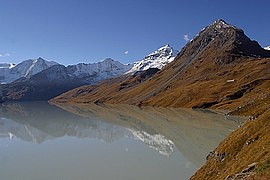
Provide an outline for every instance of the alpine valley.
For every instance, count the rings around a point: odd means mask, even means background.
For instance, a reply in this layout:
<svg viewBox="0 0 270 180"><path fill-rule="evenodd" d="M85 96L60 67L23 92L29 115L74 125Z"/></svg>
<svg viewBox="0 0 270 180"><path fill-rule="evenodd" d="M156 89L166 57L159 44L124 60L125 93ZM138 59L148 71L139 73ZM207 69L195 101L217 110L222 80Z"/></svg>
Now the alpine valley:
<svg viewBox="0 0 270 180"><path fill-rule="evenodd" d="M94 106L101 115L107 110L101 106L115 106L111 104L122 104L125 109L127 105L136 105L139 109L143 106L154 106L170 108L207 108L216 109L225 114L227 119L233 115L246 116L246 121L241 127L234 131L218 145L219 146L209 153L204 164L190 179L268 179L270 175L270 83L270 52L269 47L262 47L255 41L246 36L243 30L227 23L223 19L219 19L203 29L178 52L169 45L161 47L141 60L131 64L124 64L109 58L97 63L65 66L52 61L47 61L41 58L24 61L18 65L6 63L0 63L0 93L1 101L47 101L63 109L85 115L92 115L94 110L90 111L84 106ZM137 132L132 134L146 143L149 132L143 136ZM117 120L128 123L126 119L117 112ZM108 116L112 115L117 111L112 109ZM127 112L135 113L128 108ZM9 130L5 131L5 136L7 136ZM174 134L170 137L175 137L178 132ZM14 123L12 126L21 126ZM5 107L10 110L10 105ZM82 106L84 108L76 108Z"/></svg>
<svg viewBox="0 0 270 180"><path fill-rule="evenodd" d="M241 115L248 116L249 120L240 128L227 137L218 147L209 154L205 165L199 169L191 179L237 179L241 178L262 179L267 179L270 175L269 163L270 161L270 134L269 130L270 126L270 90L270 51L261 47L257 42L252 40L245 35L243 30L227 23L223 20L219 19L208 26L183 47L181 51L172 62L165 66L162 70L154 69L149 69L144 72L134 73L130 76L122 76L109 81L103 81L97 85L83 86L67 92L51 100L52 103L66 103L70 104L85 103L127 104L145 106L177 107L194 108L207 108L220 109L228 111L228 116L233 115Z"/></svg>

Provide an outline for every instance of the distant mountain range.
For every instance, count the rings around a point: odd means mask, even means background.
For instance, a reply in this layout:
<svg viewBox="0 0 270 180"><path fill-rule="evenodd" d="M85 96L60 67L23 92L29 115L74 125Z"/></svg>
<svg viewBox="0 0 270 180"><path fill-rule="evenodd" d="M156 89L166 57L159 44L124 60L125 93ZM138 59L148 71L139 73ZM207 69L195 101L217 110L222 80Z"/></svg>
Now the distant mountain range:
<svg viewBox="0 0 270 180"><path fill-rule="evenodd" d="M0 83L3 84L9 83L20 78L28 78L54 65L57 65L58 63L51 61L47 61L41 58L37 58L39 59L32 59L26 60L22 62L17 65L13 64L14 63L8 64L6 63L0 64Z"/></svg>
<svg viewBox="0 0 270 180"><path fill-rule="evenodd" d="M102 80L107 79L125 74L131 74L151 68L156 68L161 69L175 58L177 51L176 51L168 45L165 46L158 49L158 50L144 58L144 59L133 64L123 64L110 58L104 60L97 63L89 63L91 64L82 63L74 65L65 66L52 61L47 61L41 58L27 60L22 62L17 65L4 63L0 64L0 81L3 85L0 90L2 91L2 100L13 100L17 101L21 100L26 101L35 101L48 100L66 91L84 85L88 85L95 84Z"/></svg>

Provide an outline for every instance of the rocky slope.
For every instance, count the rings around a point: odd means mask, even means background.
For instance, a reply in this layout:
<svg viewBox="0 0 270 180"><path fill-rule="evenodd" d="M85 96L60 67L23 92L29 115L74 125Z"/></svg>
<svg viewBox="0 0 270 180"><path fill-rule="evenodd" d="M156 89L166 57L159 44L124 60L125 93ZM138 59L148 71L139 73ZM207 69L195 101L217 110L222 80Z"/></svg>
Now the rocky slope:
<svg viewBox="0 0 270 180"><path fill-rule="evenodd" d="M58 63L51 61L47 61L41 58L37 58L39 59L32 59L26 60L16 65L12 63L10 64L4 63L0 64L0 84L6 84L16 80L23 77L26 78L28 78L35 74L44 70L54 65L57 65Z"/></svg>

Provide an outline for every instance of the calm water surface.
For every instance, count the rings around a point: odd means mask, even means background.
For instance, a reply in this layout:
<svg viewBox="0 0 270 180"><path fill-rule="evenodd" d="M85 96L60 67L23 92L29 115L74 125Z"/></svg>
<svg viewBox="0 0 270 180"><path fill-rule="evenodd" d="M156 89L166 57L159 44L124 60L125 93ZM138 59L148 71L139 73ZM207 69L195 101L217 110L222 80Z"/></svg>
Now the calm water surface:
<svg viewBox="0 0 270 180"><path fill-rule="evenodd" d="M0 180L7 180L172 180L187 179L203 164L208 153L215 148L224 137L237 128L241 119L236 117L226 117L220 112L205 110L174 109L146 107L142 108L124 105L109 105L53 106L46 103L38 102L34 103L10 103L0 105Z"/></svg>

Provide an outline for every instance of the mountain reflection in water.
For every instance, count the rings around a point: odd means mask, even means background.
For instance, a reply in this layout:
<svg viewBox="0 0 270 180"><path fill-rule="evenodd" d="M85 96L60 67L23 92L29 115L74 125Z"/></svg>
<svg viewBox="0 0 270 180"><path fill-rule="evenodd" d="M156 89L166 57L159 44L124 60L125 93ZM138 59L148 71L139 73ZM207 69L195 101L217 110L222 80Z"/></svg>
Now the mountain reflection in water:
<svg viewBox="0 0 270 180"><path fill-rule="evenodd" d="M198 168L204 163L206 155L227 135L234 129L236 129L238 124L241 119L237 117L229 119L220 112L205 110L177 109L167 108L144 107L142 108L134 106L122 105L98 105L92 104L75 106L67 105L58 105L58 107L50 105L44 102L26 103L12 103L2 104L0 111L0 137L6 137L13 138L14 136L23 140L38 143L64 136L72 136L80 138L95 138L109 143L124 137L133 138L144 143L149 147L158 151L161 155L170 156L173 152L175 147L188 159Z"/></svg>
<svg viewBox="0 0 270 180"><path fill-rule="evenodd" d="M94 104L80 105L75 106L62 104L57 106L67 111L83 117L91 117L93 118L98 117L104 120L121 126L132 131L136 138L138 134L140 140L144 141L149 146L157 150L162 154L169 155L173 152L172 144L174 144L179 151L193 163L194 163L196 167L200 167L205 162L205 158L209 152L213 150L218 144L224 138L241 124L242 120L240 117L229 117L224 115L224 112L220 112L209 110L200 110L172 108L145 107L141 107L125 105L98 105ZM154 140L154 136L159 136L164 137L159 141L156 137L157 141ZM151 135L152 144L147 140L148 135ZM168 145L167 148L162 148L163 144ZM165 144L161 142L165 140Z"/></svg>

